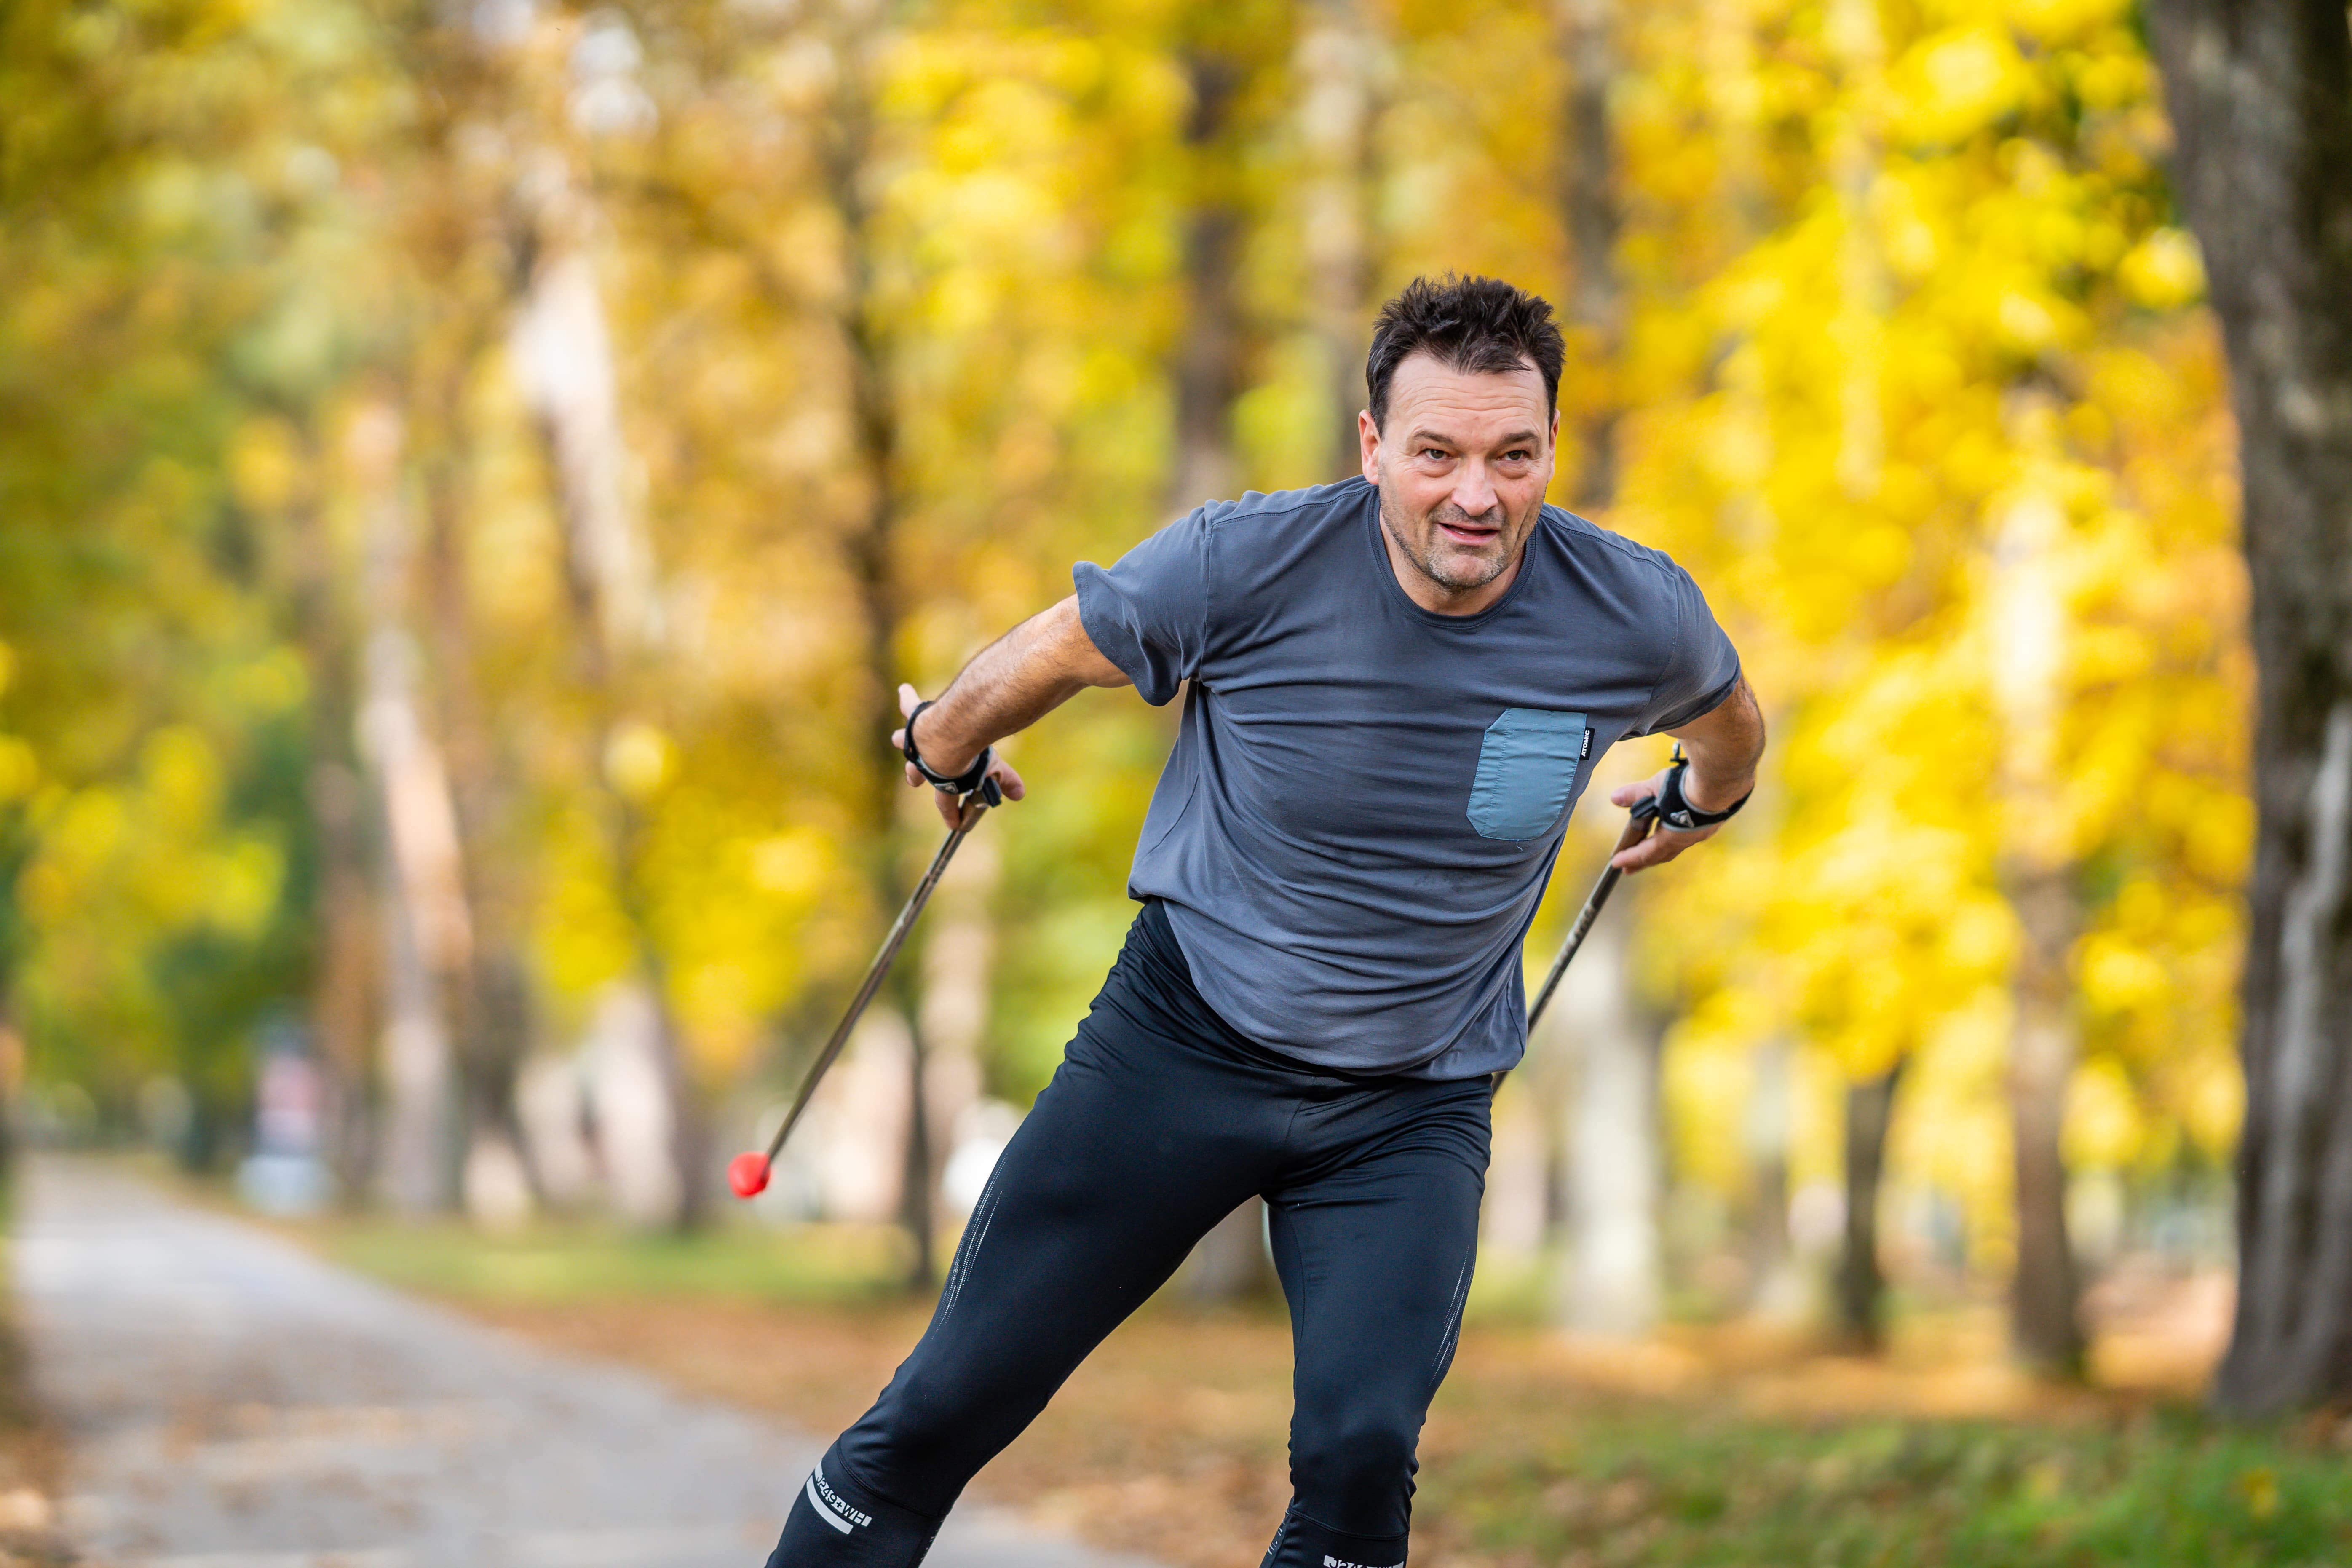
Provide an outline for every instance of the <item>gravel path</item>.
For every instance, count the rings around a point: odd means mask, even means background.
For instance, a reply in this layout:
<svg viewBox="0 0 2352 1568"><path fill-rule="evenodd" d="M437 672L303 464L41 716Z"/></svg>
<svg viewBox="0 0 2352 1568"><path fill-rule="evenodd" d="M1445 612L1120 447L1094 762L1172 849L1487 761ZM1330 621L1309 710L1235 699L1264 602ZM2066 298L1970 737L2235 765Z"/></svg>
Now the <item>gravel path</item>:
<svg viewBox="0 0 2352 1568"><path fill-rule="evenodd" d="M332 1267L262 1230L174 1201L117 1171L47 1159L28 1169L11 1264L41 1394L59 1418L75 1458L64 1523L93 1563L121 1568L758 1568L821 1443L729 1407L688 1398L631 1371L557 1356ZM952 1518L928 1562L938 1568L1152 1568L1033 1532L1004 1512L967 1508Z"/></svg>

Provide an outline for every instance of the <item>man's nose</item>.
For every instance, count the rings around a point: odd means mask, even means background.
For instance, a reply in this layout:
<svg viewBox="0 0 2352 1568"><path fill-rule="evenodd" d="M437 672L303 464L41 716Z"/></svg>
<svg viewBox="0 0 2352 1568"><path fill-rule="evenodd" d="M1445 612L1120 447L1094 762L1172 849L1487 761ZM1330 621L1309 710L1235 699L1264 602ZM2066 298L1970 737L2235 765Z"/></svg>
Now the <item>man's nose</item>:
<svg viewBox="0 0 2352 1568"><path fill-rule="evenodd" d="M1473 458L1463 465L1450 498L1456 506L1472 518L1482 518L1497 505L1497 497L1486 464Z"/></svg>

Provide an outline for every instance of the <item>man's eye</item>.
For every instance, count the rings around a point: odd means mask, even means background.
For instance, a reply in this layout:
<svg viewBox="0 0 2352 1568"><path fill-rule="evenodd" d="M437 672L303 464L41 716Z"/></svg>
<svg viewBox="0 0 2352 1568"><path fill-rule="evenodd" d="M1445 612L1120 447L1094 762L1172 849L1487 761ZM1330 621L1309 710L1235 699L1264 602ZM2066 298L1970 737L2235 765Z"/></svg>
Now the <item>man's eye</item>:
<svg viewBox="0 0 2352 1568"><path fill-rule="evenodd" d="M1432 447L1423 449L1422 455L1426 458L1437 461L1448 460L1450 454L1442 449Z"/></svg>

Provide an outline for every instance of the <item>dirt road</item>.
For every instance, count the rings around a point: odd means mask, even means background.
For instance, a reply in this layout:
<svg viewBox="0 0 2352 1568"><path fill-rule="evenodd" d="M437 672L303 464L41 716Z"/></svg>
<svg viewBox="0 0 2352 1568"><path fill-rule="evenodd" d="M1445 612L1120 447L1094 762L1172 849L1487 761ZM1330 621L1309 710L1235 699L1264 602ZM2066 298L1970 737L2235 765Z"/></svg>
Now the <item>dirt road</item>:
<svg viewBox="0 0 2352 1568"><path fill-rule="evenodd" d="M74 1456L64 1522L92 1563L128 1568L757 1568L821 1445L815 1440L718 1403L687 1397L639 1373L551 1353L338 1269L258 1229L173 1200L116 1170L47 1159L29 1168L11 1264L40 1394L60 1420ZM1003 1511L963 1510L950 1521L929 1563L940 1568L1151 1568L1036 1533Z"/></svg>

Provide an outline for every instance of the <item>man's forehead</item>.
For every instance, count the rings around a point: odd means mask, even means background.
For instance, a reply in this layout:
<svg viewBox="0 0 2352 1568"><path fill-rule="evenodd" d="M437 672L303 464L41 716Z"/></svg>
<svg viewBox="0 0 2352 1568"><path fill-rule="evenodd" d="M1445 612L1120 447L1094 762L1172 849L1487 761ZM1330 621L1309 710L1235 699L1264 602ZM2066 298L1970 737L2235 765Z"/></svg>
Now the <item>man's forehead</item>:
<svg viewBox="0 0 2352 1568"><path fill-rule="evenodd" d="M1549 426L1549 404L1539 372L1527 363L1508 372L1465 372L1454 369L1430 353L1423 352L1409 355L1398 364L1390 386L1390 417L1472 419L1483 425L1499 418L1525 422L1537 432Z"/></svg>

